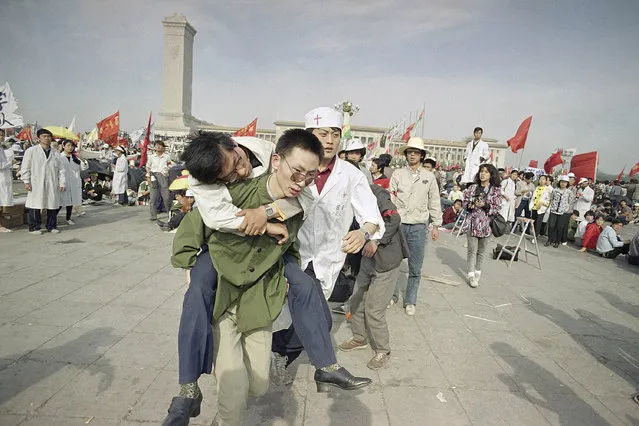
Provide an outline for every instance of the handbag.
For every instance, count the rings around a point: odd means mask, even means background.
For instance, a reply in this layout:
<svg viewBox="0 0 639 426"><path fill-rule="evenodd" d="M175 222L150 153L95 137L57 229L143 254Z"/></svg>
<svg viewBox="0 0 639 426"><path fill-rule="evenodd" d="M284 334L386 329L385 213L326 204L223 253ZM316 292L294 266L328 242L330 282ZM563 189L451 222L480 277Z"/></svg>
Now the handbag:
<svg viewBox="0 0 639 426"><path fill-rule="evenodd" d="M490 225L492 233L495 237L500 237L506 233L507 229L507 223L501 214L497 213L494 217L491 218Z"/></svg>

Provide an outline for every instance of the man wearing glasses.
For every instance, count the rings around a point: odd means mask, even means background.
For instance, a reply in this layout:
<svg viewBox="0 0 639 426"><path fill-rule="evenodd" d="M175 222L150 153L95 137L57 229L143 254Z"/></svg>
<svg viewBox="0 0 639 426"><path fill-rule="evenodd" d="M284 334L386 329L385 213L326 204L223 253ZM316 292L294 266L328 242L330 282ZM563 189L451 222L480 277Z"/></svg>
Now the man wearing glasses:
<svg viewBox="0 0 639 426"><path fill-rule="evenodd" d="M168 214L170 210L170 202L169 193L168 174L169 170L170 156L165 153L165 144L161 141L156 141L154 145L154 154L149 156L146 168L147 173L151 174L150 203L150 220L157 221L157 211L156 206L158 193L161 195L165 211Z"/></svg>
<svg viewBox="0 0 639 426"><path fill-rule="evenodd" d="M258 237L265 232L275 236L278 232L276 223L266 222L266 216L280 220L296 217L301 210L295 198L306 186L315 183L316 170L301 170L298 162L290 160L286 155L280 155L279 166L291 172L290 179L279 179L277 174L273 175L278 188L287 197L242 211L228 189L229 180L235 181L268 174L273 148L272 143L253 138L231 138L221 133L199 133L187 146L183 155L185 166L190 172L190 185L195 194L199 214L207 227L227 234L254 235ZM213 336L211 332L212 312L217 289L218 275L208 253L209 247L205 244L197 255L188 256L188 261L172 263L177 267L189 268L190 282L185 295L178 336L180 394L173 399L164 425L188 425L188 418L198 416L202 397L197 381L202 373L210 374L213 356ZM301 341L317 371L323 372L316 379L318 389L325 390L325 386L332 385L345 389L357 389L370 384L370 379L354 377L337 363L330 335L330 315L323 294L312 278L304 273L293 256L283 255L284 273L289 285L288 303L293 323ZM250 218L264 217L265 226ZM280 359L278 365L283 373L285 359ZM233 259L230 263L234 265L242 259ZM309 133L297 129L307 137ZM237 184L249 185L251 181Z"/></svg>

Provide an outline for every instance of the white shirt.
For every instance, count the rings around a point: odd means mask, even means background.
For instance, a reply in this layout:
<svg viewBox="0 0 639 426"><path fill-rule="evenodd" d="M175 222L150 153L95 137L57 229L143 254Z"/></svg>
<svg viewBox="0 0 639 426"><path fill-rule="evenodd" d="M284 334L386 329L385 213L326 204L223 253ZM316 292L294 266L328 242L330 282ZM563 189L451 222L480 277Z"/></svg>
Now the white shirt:
<svg viewBox="0 0 639 426"><path fill-rule="evenodd" d="M161 173L167 175L169 170L168 164L170 161L170 157L168 154L164 153L160 156L154 153L148 157L147 165L152 173Z"/></svg>

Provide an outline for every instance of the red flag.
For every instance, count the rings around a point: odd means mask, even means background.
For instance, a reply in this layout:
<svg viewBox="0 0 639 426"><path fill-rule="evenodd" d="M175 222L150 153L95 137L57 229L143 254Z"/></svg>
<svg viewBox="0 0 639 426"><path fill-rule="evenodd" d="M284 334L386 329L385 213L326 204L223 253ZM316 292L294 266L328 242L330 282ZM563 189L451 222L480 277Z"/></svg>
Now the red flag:
<svg viewBox="0 0 639 426"><path fill-rule="evenodd" d="M533 168L538 168L538 161L536 160L530 160L529 165L528 167Z"/></svg>
<svg viewBox="0 0 639 426"><path fill-rule="evenodd" d="M152 117L152 113L151 111L149 118L144 140L142 146L139 167L143 167L146 165L148 157L148 146L150 142L150 136Z"/></svg>
<svg viewBox="0 0 639 426"><path fill-rule="evenodd" d="M409 125L402 137L401 140L407 143L411 136L411 133L415 125L415 123Z"/></svg>
<svg viewBox="0 0 639 426"><path fill-rule="evenodd" d="M98 138L108 144L114 146L118 141L117 137L119 132L119 111L105 118L96 124L98 131Z"/></svg>
<svg viewBox="0 0 639 426"><path fill-rule="evenodd" d="M23 141L29 141L33 140L33 138L32 131L30 126L26 126L28 127L23 128L16 136L17 139Z"/></svg>
<svg viewBox="0 0 639 426"><path fill-rule="evenodd" d="M624 173L625 171L625 165L624 167L617 177L616 179L617 181L621 181Z"/></svg>
<svg viewBox="0 0 639 426"><path fill-rule="evenodd" d="M238 130L234 133L233 132L233 136L250 136L254 137L256 136L257 124L258 118L255 118L253 121L246 126Z"/></svg>
<svg viewBox="0 0 639 426"><path fill-rule="evenodd" d="M570 167L570 172L574 173L578 181L582 177L596 179L596 171L598 163L598 152L590 152L587 153L576 155L572 157Z"/></svg>
<svg viewBox="0 0 639 426"><path fill-rule="evenodd" d="M524 149L532 119L532 115L523 121L519 127L516 133L512 138L507 141L508 146L510 147L513 153L517 153L519 149Z"/></svg>
<svg viewBox="0 0 639 426"><path fill-rule="evenodd" d="M632 177L636 174L639 173L639 162L632 167L629 173L629 177L633 178Z"/></svg>
<svg viewBox="0 0 639 426"><path fill-rule="evenodd" d="M559 150L551 155L545 162L544 165L544 169L546 173L551 174L554 167L563 163L563 161L561 157L562 153L562 150Z"/></svg>

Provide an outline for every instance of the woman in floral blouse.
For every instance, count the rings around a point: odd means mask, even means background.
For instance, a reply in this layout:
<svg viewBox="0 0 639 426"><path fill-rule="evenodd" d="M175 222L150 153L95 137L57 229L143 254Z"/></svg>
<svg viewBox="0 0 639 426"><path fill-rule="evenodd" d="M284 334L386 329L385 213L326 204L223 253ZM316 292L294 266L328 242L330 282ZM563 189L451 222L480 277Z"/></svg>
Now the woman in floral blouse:
<svg viewBox="0 0 639 426"><path fill-rule="evenodd" d="M548 240L545 244L545 246L553 245L556 249L560 243L566 245L568 227L575 197L574 193L568 189L569 178L565 175L561 175L558 180L559 187L553 190L551 195L550 210L550 215L548 223L549 230L548 235Z"/></svg>
<svg viewBox="0 0 639 426"><path fill-rule="evenodd" d="M466 232L468 241L467 256L468 280L471 287L476 288L479 284L481 269L488 240L492 233L490 225L491 219L500 212L502 199L499 174L496 168L490 164L482 164L475 178L475 182L464 191L464 206L468 212L468 217L463 226L463 231Z"/></svg>

